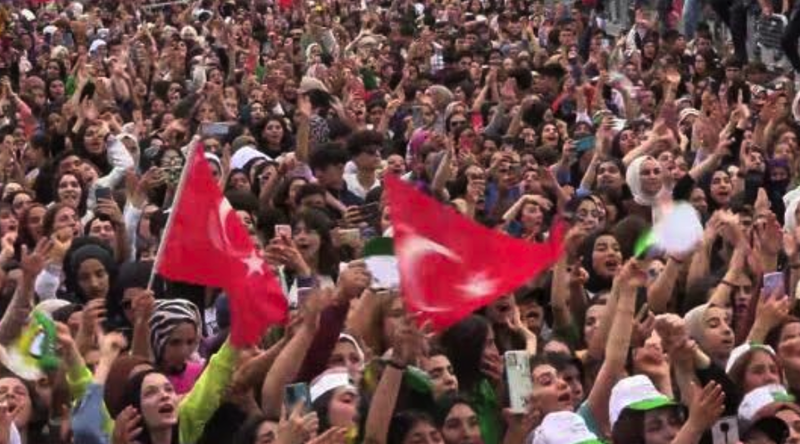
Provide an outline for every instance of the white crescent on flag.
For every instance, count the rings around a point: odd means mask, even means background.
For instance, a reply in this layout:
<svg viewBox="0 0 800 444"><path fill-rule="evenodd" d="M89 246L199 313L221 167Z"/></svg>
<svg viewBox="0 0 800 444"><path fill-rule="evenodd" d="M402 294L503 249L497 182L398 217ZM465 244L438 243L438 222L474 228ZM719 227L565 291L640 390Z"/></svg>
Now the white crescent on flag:
<svg viewBox="0 0 800 444"><path fill-rule="evenodd" d="M421 266L419 262L429 255L441 255L456 263L463 263L462 258L450 249L428 238L404 229L405 233L395 250L403 252L399 264L401 276L413 276L414 272ZM497 283L497 279L491 279L484 271L468 277L465 281L454 286L468 296L474 298L482 297L494 291ZM442 312L447 310L425 303L424 289L420 287L418 279L407 278L404 283L409 286L407 295L416 299L418 304L416 308L426 312Z"/></svg>
<svg viewBox="0 0 800 444"><path fill-rule="evenodd" d="M229 240L227 233L227 222L228 218L231 213L236 214L228 201L223 198L219 204L218 221L209 220L209 237L216 248L221 252L231 253L240 257L246 257L250 255L251 249L237 245Z"/></svg>

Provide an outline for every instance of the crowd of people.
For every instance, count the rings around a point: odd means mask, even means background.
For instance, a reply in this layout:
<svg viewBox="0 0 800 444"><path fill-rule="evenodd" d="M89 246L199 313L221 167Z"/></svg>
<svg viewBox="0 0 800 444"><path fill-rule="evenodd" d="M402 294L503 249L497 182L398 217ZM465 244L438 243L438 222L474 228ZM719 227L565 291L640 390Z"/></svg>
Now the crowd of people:
<svg viewBox="0 0 800 444"><path fill-rule="evenodd" d="M603 0L550 3L536 0L213 0L150 2L141 0L11 0L0 3L0 410L0 444L358 444L645 444L800 443L800 223L800 113L797 103L799 1L629 1L631 28L611 34ZM569 223L560 260L549 270L448 328L434 332L405 306L402 288L376 288L363 249L375 237L392 237L392 217L382 184L390 175L401 178L464 217L523 242L545 243L556 220ZM288 324L270 326L256 346L236 346L227 339L234 317L225 291L156 277L153 264L177 195L183 167L193 146L202 146L215 180L280 282L289 306ZM689 202L704 225L702 239L687 252L635 254L637 242L677 203ZM765 64L754 51L747 16L787 17L782 44L786 64ZM53 322L53 351L26 333L42 316ZM26 362L16 360L21 339ZM47 371L20 372L28 364Z"/></svg>

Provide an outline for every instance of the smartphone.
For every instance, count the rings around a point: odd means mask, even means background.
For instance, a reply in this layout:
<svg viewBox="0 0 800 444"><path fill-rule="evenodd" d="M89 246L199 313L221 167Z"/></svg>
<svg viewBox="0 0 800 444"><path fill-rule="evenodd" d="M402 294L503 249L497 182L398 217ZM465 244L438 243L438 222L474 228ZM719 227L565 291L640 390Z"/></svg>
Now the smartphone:
<svg viewBox="0 0 800 444"><path fill-rule="evenodd" d="M308 413L311 409L310 394L308 384L304 383L287 384L284 388L284 397L283 401L287 418L290 415L294 408L298 403L302 403L304 406L304 411Z"/></svg>
<svg viewBox="0 0 800 444"><path fill-rule="evenodd" d="M282 239L285 238L292 239L292 229L291 225L285 224L276 224L275 227L275 236Z"/></svg>
<svg viewBox="0 0 800 444"><path fill-rule="evenodd" d="M575 148L577 153L583 153L590 150L594 149L595 143L595 136L588 136L575 141Z"/></svg>
<svg viewBox="0 0 800 444"><path fill-rule="evenodd" d="M728 416L717 421L712 428L712 438L713 444L735 444L739 443L739 435L738 424L736 416Z"/></svg>
<svg viewBox="0 0 800 444"><path fill-rule="evenodd" d="M414 106L412 109L412 123L415 128L420 128L424 127L424 123L422 115L422 106Z"/></svg>
<svg viewBox="0 0 800 444"><path fill-rule="evenodd" d="M782 295L785 294L785 281L783 272L773 272L767 273L763 276L763 290L766 297L776 294Z"/></svg>
<svg viewBox="0 0 800 444"><path fill-rule="evenodd" d="M232 124L227 122L211 122L209 123L203 123L201 126L201 135L206 136L225 137L229 134Z"/></svg>
<svg viewBox="0 0 800 444"><path fill-rule="evenodd" d="M110 188L104 187L98 187L95 191L95 197L97 200L104 199L111 199L112 197L112 193Z"/></svg>
<svg viewBox="0 0 800 444"><path fill-rule="evenodd" d="M646 319L649 312L649 306L647 302L644 302L641 307L636 316L636 320L641 323L642 322Z"/></svg>
<svg viewBox="0 0 800 444"><path fill-rule="evenodd" d="M532 384L530 366L528 353L523 350L507 351L504 356L505 373L509 395L509 402L511 413L525 413L527 410L528 402L533 389Z"/></svg>
<svg viewBox="0 0 800 444"><path fill-rule="evenodd" d="M88 81L84 86L81 92L79 99L79 103L82 102L86 99L93 99L95 93L96 87L93 81Z"/></svg>
<svg viewBox="0 0 800 444"><path fill-rule="evenodd" d="M305 302L310 295L313 290L313 287L297 287L297 305L299 309L304 306Z"/></svg>

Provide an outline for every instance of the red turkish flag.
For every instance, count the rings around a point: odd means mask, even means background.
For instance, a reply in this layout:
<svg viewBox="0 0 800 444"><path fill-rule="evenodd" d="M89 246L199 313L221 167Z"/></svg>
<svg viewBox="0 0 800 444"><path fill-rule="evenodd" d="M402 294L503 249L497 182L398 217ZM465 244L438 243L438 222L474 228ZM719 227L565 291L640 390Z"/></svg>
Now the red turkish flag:
<svg viewBox="0 0 800 444"><path fill-rule="evenodd" d="M555 264L561 254L565 225L556 223L547 242L540 244L519 240L477 224L395 178L388 175L385 182L394 233L394 251L398 261L403 298L409 312L419 312L423 321L430 320L435 331L440 331L456 323L476 310L513 291Z"/></svg>
<svg viewBox="0 0 800 444"><path fill-rule="evenodd" d="M269 266L256 249L247 231L213 179L202 145L198 145L188 160L178 193L178 199L172 208L172 214L156 265L157 272L169 279L207 286L224 288L228 296L231 313L231 340L234 345L243 346L256 343L269 325L285 322L287 314L287 301L278 280Z"/></svg>

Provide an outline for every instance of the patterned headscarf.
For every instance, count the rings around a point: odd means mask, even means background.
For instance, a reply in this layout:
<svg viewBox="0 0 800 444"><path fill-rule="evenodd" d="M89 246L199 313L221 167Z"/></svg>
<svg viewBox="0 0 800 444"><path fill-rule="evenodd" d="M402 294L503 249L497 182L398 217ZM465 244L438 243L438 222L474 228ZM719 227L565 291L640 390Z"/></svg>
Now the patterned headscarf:
<svg viewBox="0 0 800 444"><path fill-rule="evenodd" d="M156 362L160 362L171 332L182 323L190 323L194 325L197 331L198 339L201 337L201 320L200 313L196 305L190 301L183 299L173 299L169 300L160 300L156 301L153 313L149 321L150 329L150 338Z"/></svg>

